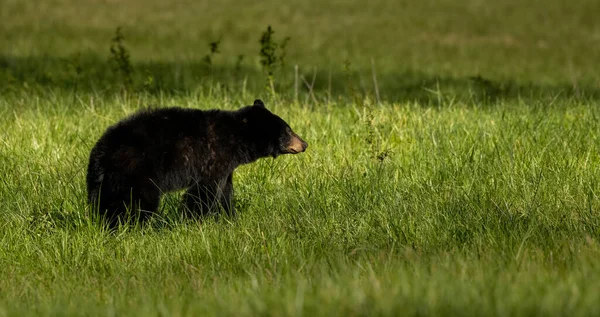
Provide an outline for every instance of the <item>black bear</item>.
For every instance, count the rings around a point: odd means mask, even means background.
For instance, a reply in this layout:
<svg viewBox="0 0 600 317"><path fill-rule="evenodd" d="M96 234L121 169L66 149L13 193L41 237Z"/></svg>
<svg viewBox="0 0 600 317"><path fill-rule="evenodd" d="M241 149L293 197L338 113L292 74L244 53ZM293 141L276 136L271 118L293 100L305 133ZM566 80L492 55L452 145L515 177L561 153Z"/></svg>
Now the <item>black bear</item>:
<svg viewBox="0 0 600 317"><path fill-rule="evenodd" d="M88 200L112 226L116 224L130 211L142 221L158 209L161 195L167 192L188 188L183 198L188 209L194 215L201 216L213 211L220 205L229 213L233 214L232 193L232 172L240 165L249 163L268 156L276 157L281 154L295 154L305 151L308 144L292 131L286 122L265 108L262 100L255 100L253 106L247 106L235 111L185 109L181 108L167 108L141 111L108 128L91 151L87 173Z"/></svg>

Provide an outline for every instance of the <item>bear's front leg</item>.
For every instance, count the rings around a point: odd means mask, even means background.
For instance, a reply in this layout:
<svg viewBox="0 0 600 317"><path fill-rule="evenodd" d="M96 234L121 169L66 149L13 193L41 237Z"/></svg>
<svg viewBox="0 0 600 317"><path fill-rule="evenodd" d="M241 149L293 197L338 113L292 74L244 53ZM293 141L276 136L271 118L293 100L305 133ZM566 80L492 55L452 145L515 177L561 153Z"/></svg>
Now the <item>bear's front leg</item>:
<svg viewBox="0 0 600 317"><path fill-rule="evenodd" d="M221 205L225 211L229 216L235 216L235 213L233 199L233 188L232 177L233 173L230 173L226 179L222 187L220 201Z"/></svg>
<svg viewBox="0 0 600 317"><path fill-rule="evenodd" d="M194 217L202 217L207 215L214 211L215 206L217 202L217 186L212 186L205 184L198 183L192 186L188 189L184 195L184 200L188 215Z"/></svg>
<svg viewBox="0 0 600 317"><path fill-rule="evenodd" d="M219 204L220 204L229 215L233 215L232 192L233 194L232 175L231 173L228 177L212 183L196 183L187 190L184 196L186 206L191 215L196 216L205 216L215 212Z"/></svg>

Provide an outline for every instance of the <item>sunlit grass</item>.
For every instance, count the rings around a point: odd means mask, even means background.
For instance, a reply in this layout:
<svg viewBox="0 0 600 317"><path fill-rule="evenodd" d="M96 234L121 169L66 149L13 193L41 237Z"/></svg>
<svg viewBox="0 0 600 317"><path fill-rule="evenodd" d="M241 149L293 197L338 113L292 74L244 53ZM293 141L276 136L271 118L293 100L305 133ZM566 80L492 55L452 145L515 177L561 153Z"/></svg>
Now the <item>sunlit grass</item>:
<svg viewBox="0 0 600 317"><path fill-rule="evenodd" d="M190 222L179 220L179 194L170 194L150 226L107 233L89 215L85 204L84 173L90 148L106 126L138 108L142 101L117 99L102 101L102 108L83 101L75 107L40 100L39 107L13 113L13 119L2 121L1 174L2 219L0 289L2 306L6 314L145 314L194 315L202 313L256 315L345 314L470 315L555 314L559 315L594 314L598 276L594 259L598 253L598 223L600 162L596 106L567 102L555 106L505 104L485 109L462 104L432 109L412 104L366 105L334 104L317 108L266 102L269 108L287 120L310 144L309 151L300 155L269 159L239 168L234 179L239 218ZM198 108L235 108L244 104L182 97L168 102Z"/></svg>

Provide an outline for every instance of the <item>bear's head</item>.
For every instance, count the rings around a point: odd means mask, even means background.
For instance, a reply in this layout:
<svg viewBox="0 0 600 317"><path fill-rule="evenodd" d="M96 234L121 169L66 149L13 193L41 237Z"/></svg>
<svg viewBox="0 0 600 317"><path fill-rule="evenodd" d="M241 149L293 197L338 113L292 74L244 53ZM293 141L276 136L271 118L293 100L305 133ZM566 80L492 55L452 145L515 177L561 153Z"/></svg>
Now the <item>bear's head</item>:
<svg viewBox="0 0 600 317"><path fill-rule="evenodd" d="M255 100L253 105L242 108L237 112L241 121L241 131L247 146L251 152L252 160L269 156L276 157L282 154L295 154L306 151L308 144L296 134L284 120L269 111L261 100Z"/></svg>

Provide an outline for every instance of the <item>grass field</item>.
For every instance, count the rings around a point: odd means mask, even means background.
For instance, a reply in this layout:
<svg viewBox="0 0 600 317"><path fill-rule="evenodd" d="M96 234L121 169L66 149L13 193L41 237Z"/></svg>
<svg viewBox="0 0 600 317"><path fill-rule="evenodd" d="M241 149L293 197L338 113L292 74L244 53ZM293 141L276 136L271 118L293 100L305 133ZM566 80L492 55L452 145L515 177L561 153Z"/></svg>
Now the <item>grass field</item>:
<svg viewBox="0 0 600 317"><path fill-rule="evenodd" d="M368 1L265 1L253 3L227 0L217 4L199 1L86 1L56 0L39 2L4 0L0 7L0 316L38 316L103 315L109 316L300 315L512 316L516 315L583 316L600 314L600 91L598 64L600 57L599 1ZM259 97L311 145L305 154L262 160L238 169L234 178L238 219L180 220L179 192L168 195L150 225L107 232L92 218L85 202L85 170L90 149L107 126L147 105L234 109L251 102ZM289 35L283 66L274 69L272 89L260 62L260 37L269 24L273 27L277 44ZM119 65L110 50L117 26L121 26L129 61ZM219 40L219 52L210 55L209 43ZM296 97L294 68L297 64L299 81Z"/></svg>

